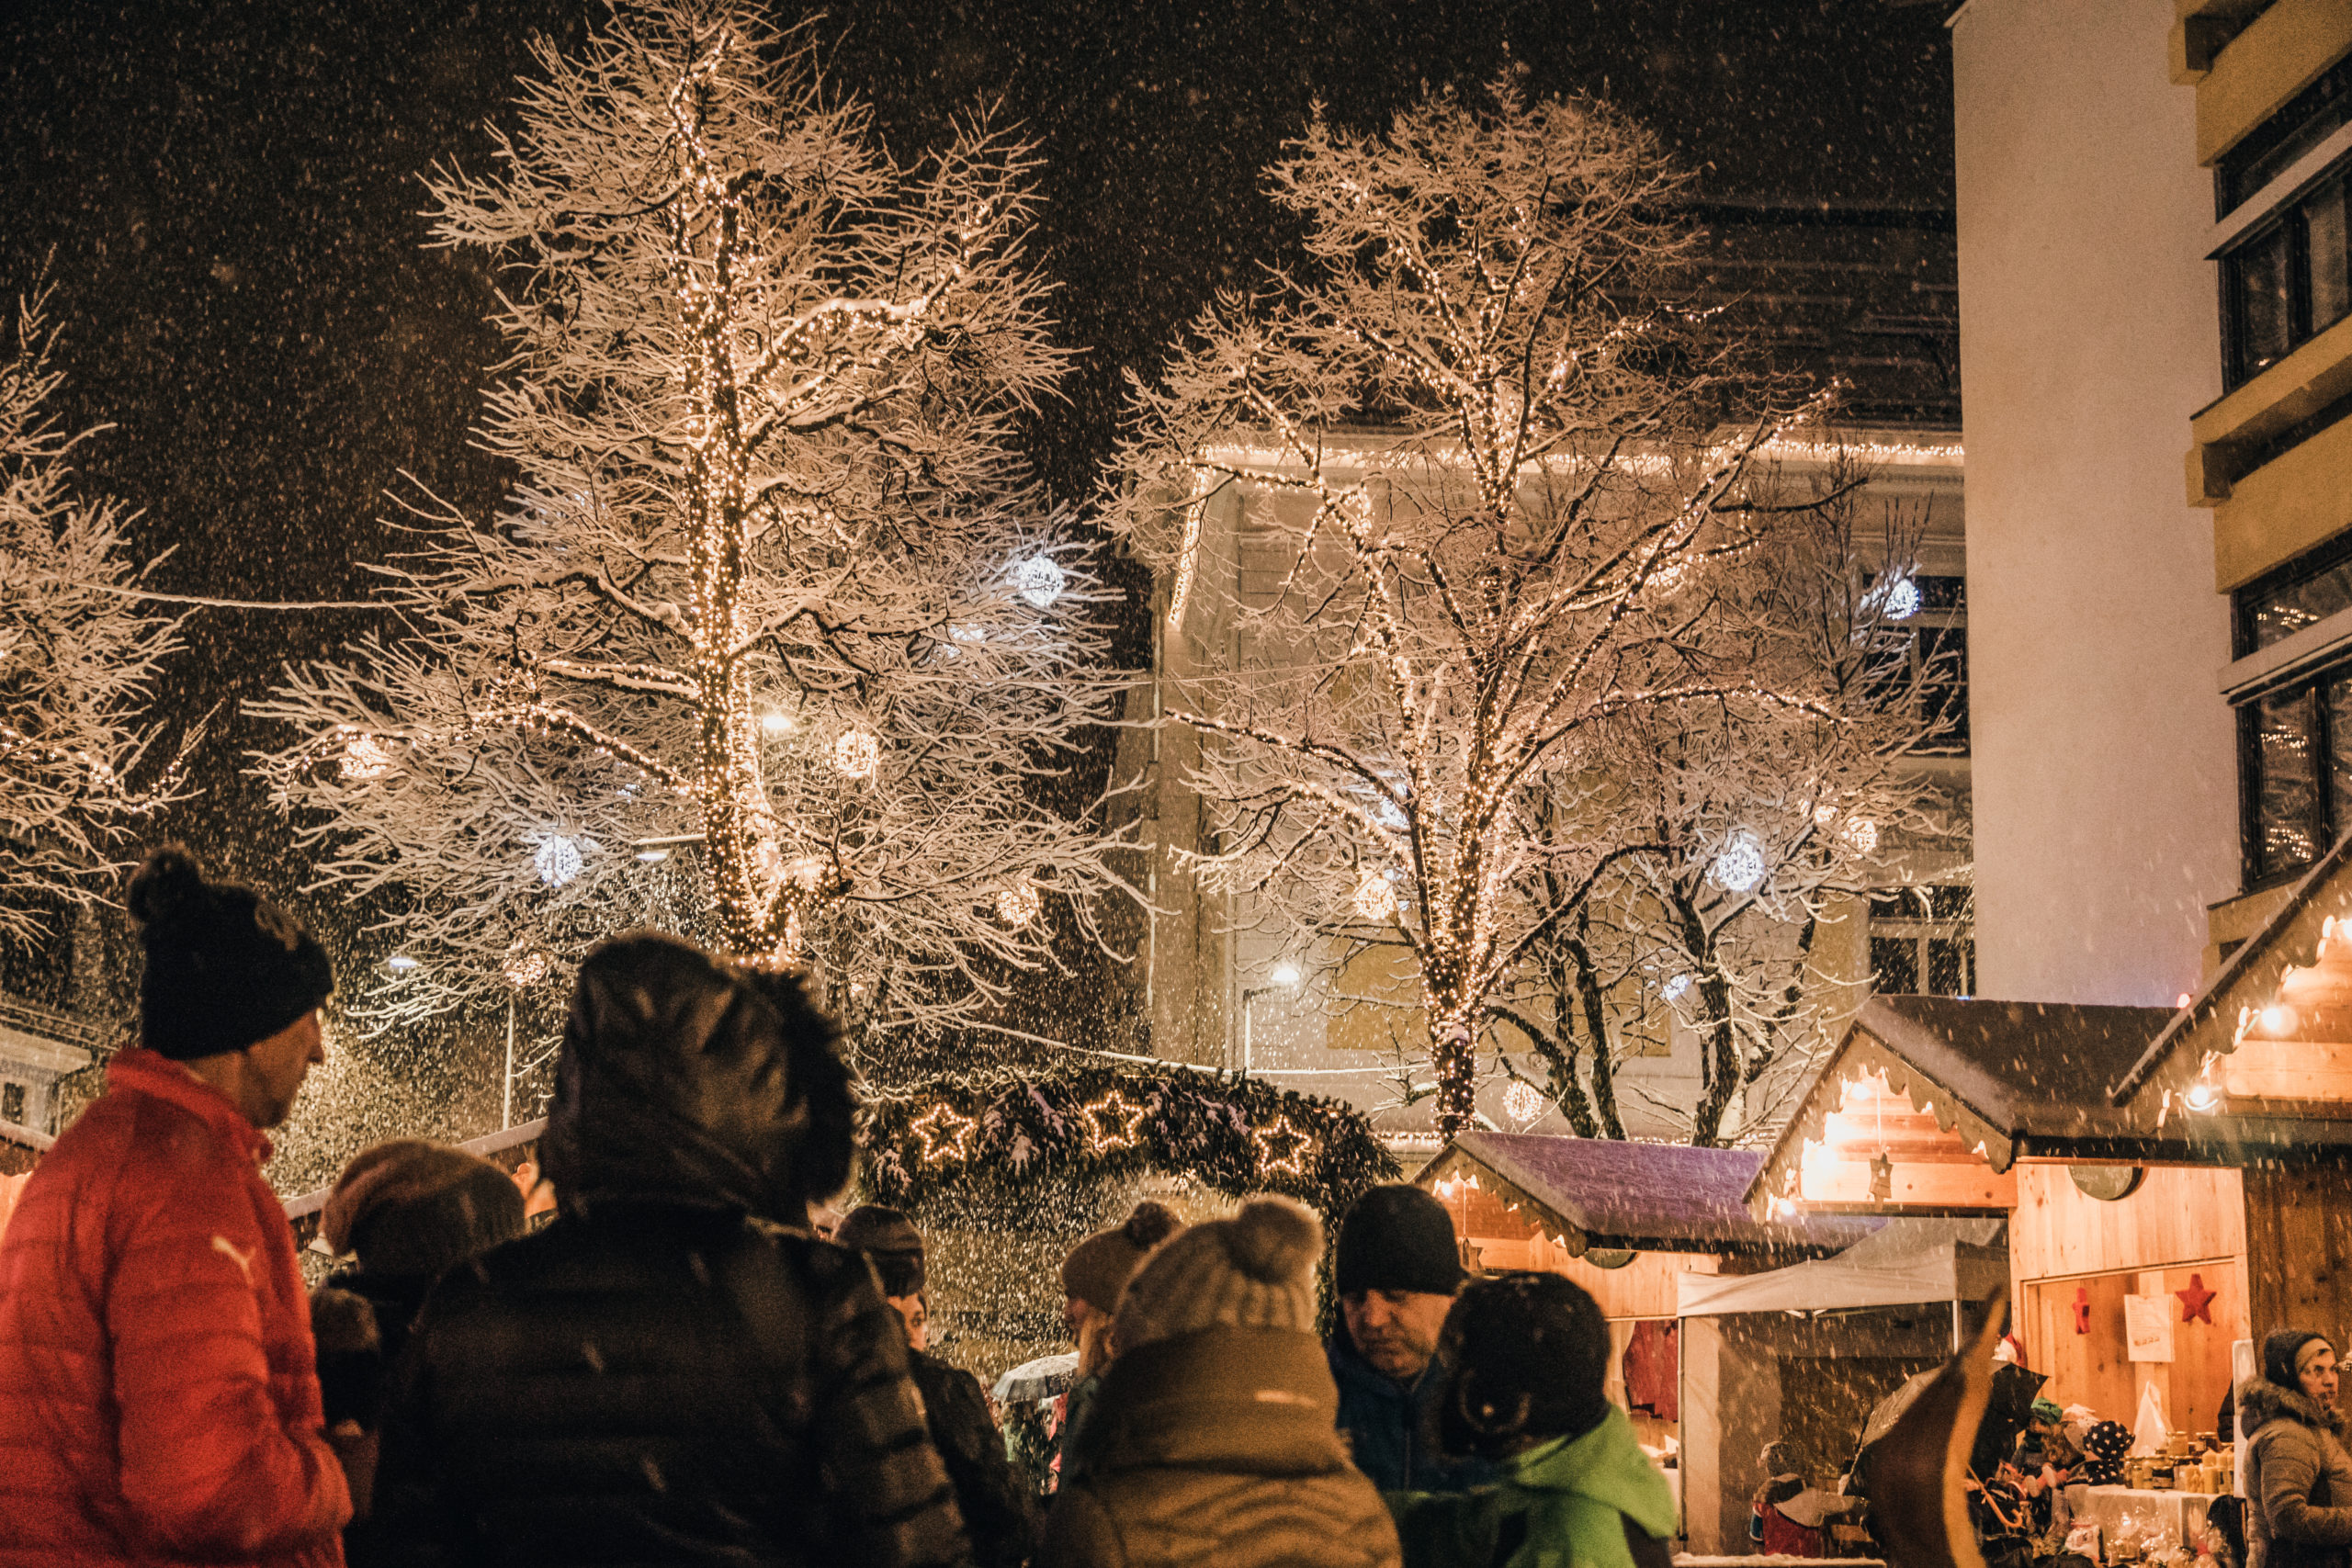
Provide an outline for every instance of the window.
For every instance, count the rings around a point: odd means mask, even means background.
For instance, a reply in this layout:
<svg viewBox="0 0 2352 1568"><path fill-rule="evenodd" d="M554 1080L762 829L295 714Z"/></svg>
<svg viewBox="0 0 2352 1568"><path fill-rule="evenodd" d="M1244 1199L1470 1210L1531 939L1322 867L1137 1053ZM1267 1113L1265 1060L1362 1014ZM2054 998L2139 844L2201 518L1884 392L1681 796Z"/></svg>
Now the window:
<svg viewBox="0 0 2352 1568"><path fill-rule="evenodd" d="M2216 164L2216 220L2226 217L2347 122L2347 110L2352 110L2352 58L2332 67L2309 87L2224 152Z"/></svg>
<svg viewBox="0 0 2352 1568"><path fill-rule="evenodd" d="M0 1121L22 1124L26 1105L26 1089L22 1083L10 1082L0 1086Z"/></svg>
<svg viewBox="0 0 2352 1568"><path fill-rule="evenodd" d="M2352 823L2352 662L2340 662L2242 702L2238 710L2244 874L2248 889L2285 879L2310 866ZM2239 658L2256 652L2352 606L2352 541L2311 555L2240 590L2234 596L2234 639Z"/></svg>
<svg viewBox="0 0 2352 1568"><path fill-rule="evenodd" d="M1920 885L1883 890L1872 895L1870 903L1870 953L1877 991L1892 994L1927 994L1960 997L1972 996L1975 990L1973 927L1973 890L1965 885Z"/></svg>
<svg viewBox="0 0 2352 1568"><path fill-rule="evenodd" d="M2352 307L2352 255L2348 255L2345 177L2339 171L2280 211L2276 220L2260 224L2222 257L2226 387L2235 389L2286 356L2296 346L2341 320Z"/></svg>
<svg viewBox="0 0 2352 1568"><path fill-rule="evenodd" d="M1911 634L1899 660L1891 660L1884 670L1882 692L1908 694L1916 689L1924 716L1939 721L1939 732L1916 749L1925 754L1966 755L1969 750L1965 580L1960 576L1919 574L1911 581L1917 592L1917 609L1900 618Z"/></svg>

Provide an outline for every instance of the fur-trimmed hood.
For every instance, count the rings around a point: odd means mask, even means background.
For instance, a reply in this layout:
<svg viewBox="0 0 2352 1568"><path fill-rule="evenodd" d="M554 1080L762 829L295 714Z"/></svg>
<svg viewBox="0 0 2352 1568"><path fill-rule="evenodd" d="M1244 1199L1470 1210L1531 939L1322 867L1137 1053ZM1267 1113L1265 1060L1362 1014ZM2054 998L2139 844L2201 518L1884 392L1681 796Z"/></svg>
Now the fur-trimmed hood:
<svg viewBox="0 0 2352 1568"><path fill-rule="evenodd" d="M2236 1391L2238 1431L2250 1436L2270 1422L2283 1419L2340 1436L2345 1428L2345 1416L2335 1409L2320 1404L2297 1390L2291 1390L2259 1376L2241 1381Z"/></svg>

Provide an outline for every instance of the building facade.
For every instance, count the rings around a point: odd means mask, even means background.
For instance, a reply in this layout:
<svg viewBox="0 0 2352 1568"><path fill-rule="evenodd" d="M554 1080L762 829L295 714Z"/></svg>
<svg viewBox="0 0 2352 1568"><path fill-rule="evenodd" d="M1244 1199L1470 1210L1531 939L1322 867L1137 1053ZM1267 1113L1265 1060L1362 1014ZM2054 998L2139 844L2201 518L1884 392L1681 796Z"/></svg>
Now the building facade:
<svg viewBox="0 0 2352 1568"><path fill-rule="evenodd" d="M2352 818L2352 279L2345 184L2352 155L2352 7L2324 0L1972 0L1953 17L1964 443L1968 450L1979 944L1986 996L2164 1006L2187 994L2272 912Z"/></svg>

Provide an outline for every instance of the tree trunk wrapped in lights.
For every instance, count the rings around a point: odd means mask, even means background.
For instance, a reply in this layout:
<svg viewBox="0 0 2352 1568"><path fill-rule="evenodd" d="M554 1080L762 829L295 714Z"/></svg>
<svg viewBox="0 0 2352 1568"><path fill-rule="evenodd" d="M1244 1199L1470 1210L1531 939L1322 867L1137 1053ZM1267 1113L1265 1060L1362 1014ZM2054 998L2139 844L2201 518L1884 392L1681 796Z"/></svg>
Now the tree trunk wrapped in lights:
<svg viewBox="0 0 2352 1568"><path fill-rule="evenodd" d="M132 782L158 733L147 715L160 666L177 645L177 620L141 610L136 586L144 574L124 557L126 514L118 504L74 495L69 461L74 447L95 432L67 434L44 411L62 377L49 367L55 335L43 320L44 293L20 304L8 357L0 363L0 937L24 942L40 936L65 907L104 898L125 863L118 856L141 822L175 795L182 761L201 732L198 727L142 785Z"/></svg>
<svg viewBox="0 0 2352 1568"><path fill-rule="evenodd" d="M1094 901L1119 890L1111 834L1033 802L1113 699L1092 610L1105 596L1011 453L1014 422L1059 376L1026 243L1026 150L979 129L919 167L896 165L873 147L865 111L823 88L807 39L773 31L751 6L633 0L571 55L539 44L539 70L488 177L435 172L435 241L486 253L499 265L507 359L481 439L520 473L503 513L481 525L424 501L420 550L383 569L401 632L290 676L262 711L301 732L261 768L322 852L322 876L358 893L401 890L392 927L417 965L377 998L394 1019L498 994L507 954L569 953L632 922L679 928L752 962L824 958L837 1003L863 1027L935 1027L994 1001L1011 971L1050 961L1052 931L1091 935Z"/></svg>
<svg viewBox="0 0 2352 1568"><path fill-rule="evenodd" d="M1397 116L1386 136L1352 136L1317 118L1272 175L1273 197L1305 222L1306 254L1255 298L1225 298L1204 313L1160 380L1138 389L1142 414L1123 455L1115 528L1171 585L1162 634L1170 646L1214 626L1239 653L1170 668L1166 716L1202 738L1192 783L1212 807L1216 835L1196 873L1337 972L1371 948L1408 954L1426 1021L1442 1134L1472 1118L1482 1049L1518 993L1663 845L1651 786L1618 770L1633 737L1714 727L1748 776L1795 747L1827 748L1822 776L1885 750L1889 737L1792 647L1804 630L1758 583L1788 554L1791 525L1842 492L1786 496L1770 458L1822 409L1760 376L1668 300L1695 234L1671 216L1686 183L1648 136L1589 102L1529 102L1505 80L1476 107L1442 94ZM1779 854L1790 845L1733 811L1681 824L1702 863ZM1252 570L1213 557L1212 515L1237 503L1246 516Z"/></svg>

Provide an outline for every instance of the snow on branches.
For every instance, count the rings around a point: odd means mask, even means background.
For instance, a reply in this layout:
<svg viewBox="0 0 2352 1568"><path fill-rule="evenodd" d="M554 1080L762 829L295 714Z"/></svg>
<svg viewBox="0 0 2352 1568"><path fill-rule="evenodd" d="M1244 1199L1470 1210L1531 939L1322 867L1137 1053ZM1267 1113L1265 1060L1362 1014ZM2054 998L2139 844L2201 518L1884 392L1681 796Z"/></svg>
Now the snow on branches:
<svg viewBox="0 0 2352 1568"><path fill-rule="evenodd" d="M1137 387L1141 416L1123 453L1114 527L1172 584L1165 623L1168 717L1201 737L1192 782L1216 812L1216 834L1194 870L1339 965L1369 947L1408 953L1429 1030L1442 1134L1468 1124L1483 1040L1562 940L1620 904L1661 855L1758 863L1742 897L1783 916L1800 904L1782 868L1818 843L1765 820L1767 807L1829 798L1859 761L1901 751L1862 682L1849 689L1795 647L1803 629L1770 589L1802 522L1836 494L1781 494L1768 455L1822 409L1749 372L1741 346L1711 341L1670 297L1694 232L1672 216L1685 182L1650 136L1587 101L1528 101L1506 80L1476 107L1441 94L1397 116L1385 136L1353 136L1317 118L1272 175L1274 197L1305 221L1306 254L1256 297L1227 296L1204 313L1160 380ZM1689 784L1657 743L1681 736L1710 784L1708 807L1668 821L1657 802ZM1713 785L1773 774L1763 800Z"/></svg>
<svg viewBox="0 0 2352 1568"><path fill-rule="evenodd" d="M74 448L96 432L63 433L44 408L62 377L50 367L56 332L44 321L45 291L20 303L6 359L0 361L0 937L20 942L36 937L62 905L89 902L125 863L115 853L141 821L175 795L181 761L200 732L193 728L176 754L142 785L132 781L158 732L147 716L159 668L177 645L177 620L141 610L133 587L145 573L124 557L127 514L118 503L76 496L70 462Z"/></svg>
<svg viewBox="0 0 2352 1568"><path fill-rule="evenodd" d="M752 6L632 0L571 54L545 43L491 175L435 174L435 241L490 253L505 279L498 321L512 347L480 438L521 475L503 514L481 525L425 500L421 549L383 569L402 629L343 660L295 671L262 712L297 727L302 739L262 763L281 806L303 813L328 882L413 895L393 926L420 965L381 998L393 1017L496 994L507 953L570 955L593 937L637 921L684 930L754 963L820 957L857 1025L939 1026L999 997L1008 971L1048 962L1056 926L1091 936L1093 901L1124 887L1108 864L1114 837L1033 801L1114 700L1092 610L1106 595L1012 455L1012 423L1060 373L1027 243L1027 150L979 127L920 165L900 166L875 149L865 110L823 89L806 38L773 31Z"/></svg>

